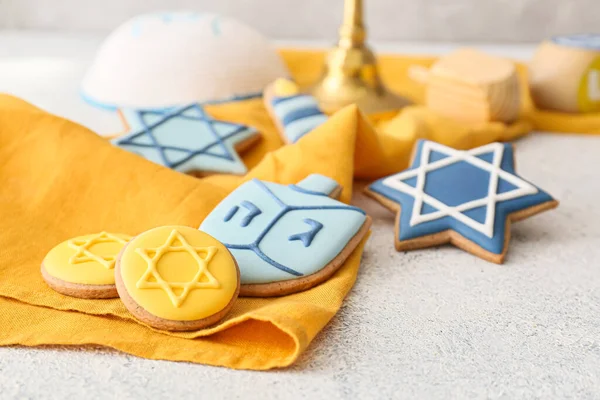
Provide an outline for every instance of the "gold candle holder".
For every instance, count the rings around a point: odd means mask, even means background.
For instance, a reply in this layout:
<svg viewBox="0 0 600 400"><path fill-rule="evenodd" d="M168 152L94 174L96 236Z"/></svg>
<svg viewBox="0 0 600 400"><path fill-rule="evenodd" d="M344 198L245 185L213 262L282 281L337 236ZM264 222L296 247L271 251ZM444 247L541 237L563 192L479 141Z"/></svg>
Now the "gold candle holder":
<svg viewBox="0 0 600 400"><path fill-rule="evenodd" d="M324 112L332 113L347 105L356 103L362 111L370 114L397 110L411 103L408 99L396 95L385 88L380 79L374 54L366 44L366 32L363 20L364 13L362 0L345 0L343 23L339 32L340 37L337 45L327 55L323 74L319 81L312 87L311 92L319 102L320 107Z"/></svg>

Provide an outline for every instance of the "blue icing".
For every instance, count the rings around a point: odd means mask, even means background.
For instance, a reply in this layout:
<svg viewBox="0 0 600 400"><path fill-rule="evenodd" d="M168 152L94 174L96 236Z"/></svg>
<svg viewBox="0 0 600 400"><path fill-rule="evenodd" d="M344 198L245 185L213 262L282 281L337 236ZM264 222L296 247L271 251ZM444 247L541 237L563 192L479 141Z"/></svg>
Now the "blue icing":
<svg viewBox="0 0 600 400"><path fill-rule="evenodd" d="M282 117L282 121L285 126L289 125L293 123L298 120L304 119L315 116L319 116L323 115L321 111L316 107L311 107L309 108L303 108L291 111Z"/></svg>
<svg viewBox="0 0 600 400"><path fill-rule="evenodd" d="M560 45L574 47L585 48L595 50L600 50L600 34L589 33L591 34L579 34L560 36L556 36L552 38L553 42Z"/></svg>
<svg viewBox="0 0 600 400"><path fill-rule="evenodd" d="M295 185L290 185L291 189L309 194L322 195L328 196L336 189L339 187L339 184L334 180L328 177L318 174L311 174L304 179L300 182Z"/></svg>
<svg viewBox="0 0 600 400"><path fill-rule="evenodd" d="M282 97L275 97L272 101L275 116L280 122L284 129L284 134L290 142L294 143L306 134L313 130L327 120L327 116L320 111L316 99L309 95L303 94L294 96Z"/></svg>
<svg viewBox="0 0 600 400"><path fill-rule="evenodd" d="M153 162L182 172L201 171L241 174L245 173L247 169L235 151L234 146L238 143L255 135L256 131L251 128L236 124L215 120L207 115L199 104L192 104L181 108L177 108L160 111L156 110L136 110L126 109L121 111L130 129L126 135L113 139L112 143L119 147L133 152Z"/></svg>
<svg viewBox="0 0 600 400"><path fill-rule="evenodd" d="M480 223L484 223L485 222L487 207L483 206L482 206L480 207L479 207L464 211L462 213L467 216L475 220Z"/></svg>
<svg viewBox="0 0 600 400"><path fill-rule="evenodd" d="M474 199L479 199L487 196L490 173L477 167L462 161L448 166L442 169L437 169L426 174L424 192L435 198L445 199L444 204L451 206L455 206ZM455 176L460 176L460 179L448 179L448 175ZM473 187L472 182L479 182L477 186Z"/></svg>
<svg viewBox="0 0 600 400"><path fill-rule="evenodd" d="M424 203L421 208L421 214L428 214L433 213L438 211L439 210L435 208L429 204L428 203Z"/></svg>
<svg viewBox="0 0 600 400"><path fill-rule="evenodd" d="M476 157L491 164L493 162L494 154L493 152L489 152L491 153L480 154L482 155L477 155Z"/></svg>
<svg viewBox="0 0 600 400"><path fill-rule="evenodd" d="M289 241L299 240L303 243L304 247L309 247L311 244L315 236L320 232L324 225L319 222L309 218L305 218L303 221L310 226L310 230L305 232L291 235L288 238Z"/></svg>
<svg viewBox="0 0 600 400"><path fill-rule="evenodd" d="M411 177L413 178L410 178L403 180L403 182L412 187L416 187L417 179L416 177Z"/></svg>
<svg viewBox="0 0 600 400"><path fill-rule="evenodd" d="M285 127L285 133L292 143L296 142L301 138L322 124L327 121L327 115L321 114L311 116L297 120L291 123Z"/></svg>
<svg viewBox="0 0 600 400"><path fill-rule="evenodd" d="M262 259L253 250L247 249L229 249L236 261L240 269L241 284L256 284L283 281L295 278L290 273L280 269L271 266Z"/></svg>
<svg viewBox="0 0 600 400"><path fill-rule="evenodd" d="M433 162L438 161L447 158L448 156L449 155L445 154L435 151L433 151L430 153L429 160L431 162Z"/></svg>
<svg viewBox="0 0 600 400"><path fill-rule="evenodd" d="M159 20L166 25L186 23L194 23L199 21L201 16L212 16L210 23L210 27L214 36L219 36L221 33L220 23L221 25L221 17L218 15L203 14L196 12L164 12L160 13L152 13L139 16L134 19L131 28L131 32L132 36L137 37L141 36L144 32L148 21L155 20Z"/></svg>
<svg viewBox="0 0 600 400"><path fill-rule="evenodd" d="M317 175L312 175L297 185L287 186L254 180L245 183L233 192L216 207L201 225L200 229L213 236L225 244L236 258L240 269L242 284L267 283L285 280L318 272L337 256L360 229L366 218L364 211L329 198L321 192L332 189L331 179ZM250 202L259 211L246 226L241 226L250 211L243 205Z"/></svg>
<svg viewBox="0 0 600 400"><path fill-rule="evenodd" d="M291 111L302 108L311 108L318 107L318 104L316 100L313 96L305 94L301 94L299 95L295 95L283 97L274 97L272 100L272 105L278 116L283 116Z"/></svg>
<svg viewBox="0 0 600 400"><path fill-rule="evenodd" d="M415 201L412 195L384 184L385 177L368 186L370 190L383 196L401 206L398 230L398 240L403 241L430 235L451 229L488 251L497 254L501 254L503 250L505 241L505 223L509 214L554 200L550 195L538 188L537 192L497 202L495 206L495 213L493 221L493 231L491 237L467 225L451 216L446 216L430 221L420 222L411 226L411 218ZM490 177L489 172L473 174L473 165L458 162L447 167L441 167L438 184L445 180L444 185L445 191L430 187L430 192L435 194L437 199L446 204L459 204L480 198L486 195ZM514 156L512 146L508 144L501 144L503 153L500 169L516 177L525 185L532 185L516 175L514 168ZM462 214L467 216L480 223L484 223L487 211L487 204L473 209L463 211ZM429 142L423 140L418 142L416 152L413 163L407 171L412 171L419 168L424 145ZM497 193L508 193L518 188L516 186L499 178ZM427 173L426 179L437 174Z"/></svg>
<svg viewBox="0 0 600 400"><path fill-rule="evenodd" d="M498 182L497 193L502 193L509 192L513 190L517 189L517 187L511 183L503 179L499 178Z"/></svg>
<svg viewBox="0 0 600 400"><path fill-rule="evenodd" d="M249 225L255 217L256 217L262 213L262 211L255 205L252 202L248 201L242 201L241 204L244 207L248 210L248 214L243 218L240 224L241 227L245 227Z"/></svg>
<svg viewBox="0 0 600 400"><path fill-rule="evenodd" d="M239 207L237 206L235 206L230 209L225 216L224 215L223 221L226 222L230 221L232 217L236 214L239 209Z"/></svg>

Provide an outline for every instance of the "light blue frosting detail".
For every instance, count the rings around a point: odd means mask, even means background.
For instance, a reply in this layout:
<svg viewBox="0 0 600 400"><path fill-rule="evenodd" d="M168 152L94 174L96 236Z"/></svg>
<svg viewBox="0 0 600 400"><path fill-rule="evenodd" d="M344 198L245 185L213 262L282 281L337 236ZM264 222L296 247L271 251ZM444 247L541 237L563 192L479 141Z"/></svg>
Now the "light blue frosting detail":
<svg viewBox="0 0 600 400"><path fill-rule="evenodd" d="M595 50L600 50L600 34L587 33L589 34L579 34L560 36L556 36L552 38L552 41L560 45L572 47L585 48Z"/></svg>
<svg viewBox="0 0 600 400"><path fill-rule="evenodd" d="M320 115L316 115L296 120L284 127L286 136L291 140L289 141L295 142L307 133L311 131L326 121L327 121L327 116L322 114Z"/></svg>
<svg viewBox="0 0 600 400"><path fill-rule="evenodd" d="M281 119L286 115L292 111L302 108L310 108L317 107L318 109L318 104L313 96L307 95L301 95L297 96L294 96L290 98L285 98L285 100L277 103L273 107L277 116Z"/></svg>
<svg viewBox="0 0 600 400"><path fill-rule="evenodd" d="M242 174L248 171L233 147L237 144L257 134L254 129L231 123L215 120L204 113L200 105L195 104L181 108L162 111L155 111L126 109L122 110L125 119L130 127L129 134L113 139L112 143L124 149L137 154L153 162L181 172L200 171L223 173Z"/></svg>
<svg viewBox="0 0 600 400"><path fill-rule="evenodd" d="M318 174L311 174L294 186L296 190L304 190L313 194L320 194L328 196L339 186L338 182L326 176Z"/></svg>
<svg viewBox="0 0 600 400"><path fill-rule="evenodd" d="M361 228L366 218L364 211L344 204L325 195L338 185L329 178L317 175L311 175L297 185L286 186L268 182L250 181L239 187L220 203L202 223L199 229L213 236L226 245L237 260L240 270L242 284L257 284L277 282L311 274L318 272L328 264L342 251ZM323 228L316 234L310 244L306 248L301 240L289 240L290 236L307 232L310 228L304 220L308 218L322 224ZM244 201L250 202L262 211L245 227L240 226L248 211L239 205ZM239 248L253 244L261 235L264 235L257 245L265 258L250 248ZM231 211L235 207L239 208L232 217ZM310 209L297 209L293 207L315 207ZM294 186L309 192L295 191ZM278 265L290 270L282 270Z"/></svg>
<svg viewBox="0 0 600 400"><path fill-rule="evenodd" d="M152 20L159 20L166 25L175 25L183 23L194 23L199 21L202 16L212 16L210 22L213 35L218 36L220 33L220 16L215 14L203 14L196 12L167 12L151 13L145 14L135 17L134 21L131 27L131 32L132 36L137 37L143 36L146 22Z"/></svg>
<svg viewBox="0 0 600 400"><path fill-rule="evenodd" d="M327 116L319 111L319 107L318 103L314 97L310 95L295 95L287 97L274 97L271 102L275 116L282 126L286 137L293 144L306 134L310 132L320 125L327 121Z"/></svg>

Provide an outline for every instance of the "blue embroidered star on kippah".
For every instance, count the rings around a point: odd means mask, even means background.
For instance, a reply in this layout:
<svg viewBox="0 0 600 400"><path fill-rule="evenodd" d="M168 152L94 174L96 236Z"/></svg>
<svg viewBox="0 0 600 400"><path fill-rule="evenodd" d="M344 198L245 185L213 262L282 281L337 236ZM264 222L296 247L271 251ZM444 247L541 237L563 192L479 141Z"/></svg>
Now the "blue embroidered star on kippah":
<svg viewBox="0 0 600 400"><path fill-rule="evenodd" d="M513 149L510 144L493 143L468 151L460 151L429 141L418 141L410 168L397 174L380 179L369 186L366 192L390 208L399 210L396 237L396 249L409 250L450 242L487 260L499 263L503 262L510 234L510 221L516 221L557 206L558 202L545 192L518 176L515 171Z"/></svg>
<svg viewBox="0 0 600 400"><path fill-rule="evenodd" d="M257 136L257 131L250 127L213 119L208 115L199 104L192 104L184 107L162 110L149 110L125 109L121 111L130 132L111 141L114 145L137 154L153 162L184 173L217 173L246 174L247 169L235 150L237 146Z"/></svg>

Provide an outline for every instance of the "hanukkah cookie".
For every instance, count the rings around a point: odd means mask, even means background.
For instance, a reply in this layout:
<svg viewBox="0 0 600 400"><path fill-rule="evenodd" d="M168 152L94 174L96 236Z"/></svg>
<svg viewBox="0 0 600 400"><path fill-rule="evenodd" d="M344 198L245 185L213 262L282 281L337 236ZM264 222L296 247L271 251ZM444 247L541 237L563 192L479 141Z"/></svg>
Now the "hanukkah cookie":
<svg viewBox="0 0 600 400"><path fill-rule="evenodd" d="M261 138L256 130L245 126L217 120L210 117L199 104L194 103L183 107L167 110L144 110L122 109L121 114L127 129L128 133L113 139L112 143L121 148L139 155L160 165L185 173L197 176L202 176L214 173L241 174L247 173L247 169L237 153L246 149Z"/></svg>
<svg viewBox="0 0 600 400"><path fill-rule="evenodd" d="M319 108L317 101L312 95L306 94L301 94L297 85L293 82L289 80L280 78L266 88L264 95L264 99L265 105L271 116L275 122L282 138L287 143L294 143L326 121L327 117Z"/></svg>
<svg viewBox="0 0 600 400"><path fill-rule="evenodd" d="M381 179L367 187L366 192L391 210L398 212L396 224L396 249L400 251L416 249L450 243L491 262L502 263L506 254L510 237L510 224L546 210L554 208L559 204L550 195L515 174L513 147L509 144L493 143L468 151L459 151L430 141L420 140L415 146L410 169Z"/></svg>
<svg viewBox="0 0 600 400"><path fill-rule="evenodd" d="M114 267L117 256L130 238L128 235L102 232L95 234L87 235L74 238L61 243L55 247L47 254L42 263L41 270L43 278L51 288L60 293L70 296L82 298L97 299L113 298L118 297L115 281Z"/></svg>
<svg viewBox="0 0 600 400"><path fill-rule="evenodd" d="M133 238L122 251L117 260L115 276L119 295L127 308L136 318L157 329L177 331L196 330L215 324L228 313L238 296L240 281L238 268L235 260L226 247L213 237L196 229L184 226L164 226L149 230Z"/></svg>
<svg viewBox="0 0 600 400"><path fill-rule="evenodd" d="M203 103L235 100L260 96L267 84L279 77L289 75L284 63L272 43L255 29L232 18L210 13L198 12L163 12L136 16L117 28L105 39L84 78L81 91L82 97L92 105L113 108L159 109L197 102Z"/></svg>
<svg viewBox="0 0 600 400"><path fill-rule="evenodd" d="M372 221L363 210L340 202L332 198L339 193L341 187L333 180L321 175L311 175L297 184L283 185L254 179L243 184L222 201L201 224L200 229L221 241L232 253L236 259L240 269L242 285L240 295L260 297L285 295L308 289L326 280L335 273L367 233Z"/></svg>
<svg viewBox="0 0 600 400"><path fill-rule="evenodd" d="M543 42L538 48L530 64L528 77L531 95L534 102L538 108L574 113L600 112L600 34L577 34L579 35L559 36Z"/></svg>

